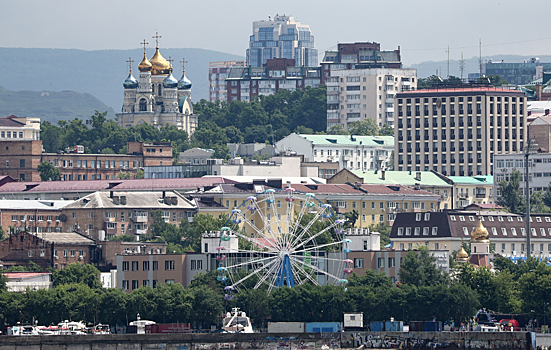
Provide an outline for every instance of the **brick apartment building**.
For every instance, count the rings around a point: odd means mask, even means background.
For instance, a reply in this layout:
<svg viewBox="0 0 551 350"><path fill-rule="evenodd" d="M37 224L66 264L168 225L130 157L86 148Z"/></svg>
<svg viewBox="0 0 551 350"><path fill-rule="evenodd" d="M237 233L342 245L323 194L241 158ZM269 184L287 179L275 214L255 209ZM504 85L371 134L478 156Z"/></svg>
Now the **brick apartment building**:
<svg viewBox="0 0 551 350"><path fill-rule="evenodd" d="M66 205L70 204L74 201L62 201L58 200L54 201L36 200L13 200L9 199L0 201L0 226L6 234L10 232L10 228L14 231L26 231L34 233L41 233L62 232L62 223L60 220L61 208Z"/></svg>
<svg viewBox="0 0 551 350"><path fill-rule="evenodd" d="M44 269L51 267L61 268L66 266L71 263L88 264L96 262L96 246L93 240L79 234L73 232L63 233L41 233L37 234L21 231L8 236L8 237L0 242L0 259L5 266L24 265L28 265L30 261L36 263Z"/></svg>
<svg viewBox="0 0 551 350"><path fill-rule="evenodd" d="M186 286L186 254L165 254L161 255L117 255L117 288L121 288L128 293L140 287L145 286L155 287L158 283L169 284L177 283Z"/></svg>
<svg viewBox="0 0 551 350"><path fill-rule="evenodd" d="M114 179L120 171L129 172L132 178L139 169L148 166L172 165L172 143L160 142L127 142L127 154L123 155L115 154L56 153L43 153L42 140L27 140L25 141L0 141L0 175L8 175L21 181L41 181L37 168L39 164L45 161L49 162L61 171L61 179L66 181L77 180L89 180Z"/></svg>
<svg viewBox="0 0 551 350"><path fill-rule="evenodd" d="M130 192L106 191L104 192L97 192L81 198L63 208L60 218L63 223L63 231L78 231L97 241L103 241L112 237L127 234L137 235L139 241L139 235L151 234L151 229L154 222L152 213L160 209L166 222L177 225L183 220L188 220L195 215L196 207L191 201L175 191L151 192Z"/></svg>

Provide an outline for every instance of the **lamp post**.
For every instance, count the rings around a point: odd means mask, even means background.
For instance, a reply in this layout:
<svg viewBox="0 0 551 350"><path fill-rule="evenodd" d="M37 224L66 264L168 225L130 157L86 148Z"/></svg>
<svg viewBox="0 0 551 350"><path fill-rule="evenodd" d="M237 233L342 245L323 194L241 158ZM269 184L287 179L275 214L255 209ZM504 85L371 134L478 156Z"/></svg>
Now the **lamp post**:
<svg viewBox="0 0 551 350"><path fill-rule="evenodd" d="M525 153L525 185L526 207L526 215L525 219L526 231L526 247L527 251L526 256L527 261L530 257L531 250L531 246L530 215L530 211L531 207L530 200L529 174L529 155L534 152L537 146L534 139L529 139L524 149Z"/></svg>

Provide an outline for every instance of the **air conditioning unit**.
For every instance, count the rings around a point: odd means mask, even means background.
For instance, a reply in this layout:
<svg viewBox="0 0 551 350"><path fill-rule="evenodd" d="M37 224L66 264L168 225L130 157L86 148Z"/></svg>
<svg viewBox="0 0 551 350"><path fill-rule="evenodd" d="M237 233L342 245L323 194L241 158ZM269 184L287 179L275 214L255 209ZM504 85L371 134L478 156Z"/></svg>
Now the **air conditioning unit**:
<svg viewBox="0 0 551 350"><path fill-rule="evenodd" d="M505 168L501 169L501 172L506 172L507 170L508 169Z"/></svg>
<svg viewBox="0 0 551 350"><path fill-rule="evenodd" d="M51 220L47 220L48 223L51 223L53 221Z"/></svg>
<svg viewBox="0 0 551 350"><path fill-rule="evenodd" d="M81 256L83 255L79 256L78 260L79 258L79 260L83 260L83 256Z"/></svg>
<svg viewBox="0 0 551 350"><path fill-rule="evenodd" d="M56 259L60 258L56 255L53 257Z"/></svg>
<svg viewBox="0 0 551 350"><path fill-rule="evenodd" d="M60 221L61 220L56 220L56 223L59 223Z"/></svg>

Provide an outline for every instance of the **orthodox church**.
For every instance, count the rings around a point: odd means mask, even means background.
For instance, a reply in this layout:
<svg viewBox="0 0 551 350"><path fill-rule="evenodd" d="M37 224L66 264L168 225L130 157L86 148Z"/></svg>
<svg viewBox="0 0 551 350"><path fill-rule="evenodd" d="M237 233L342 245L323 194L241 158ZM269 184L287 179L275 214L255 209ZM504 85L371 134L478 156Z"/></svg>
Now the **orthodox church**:
<svg viewBox="0 0 551 350"><path fill-rule="evenodd" d="M478 224L471 234L471 254L470 256L464 249L462 244L460 251L456 254L456 262L461 263L469 263L478 267L487 266L485 267L491 268L492 267L489 260L490 256L490 245L489 234L487 230L483 225L479 217Z"/></svg>
<svg viewBox="0 0 551 350"><path fill-rule="evenodd" d="M158 40L160 36L156 35L156 49L154 55L148 60L145 47L147 44L144 39L144 52L142 61L138 64L139 80L132 76L132 60L128 59L129 67L129 75L123 83L124 91L124 101L121 112L116 114L118 124L124 128L146 123L159 127L166 125L175 125L178 129L187 131L190 136L197 126L197 116L193 114L192 104L190 99L192 83L185 75L185 60L181 61L183 69L182 77L178 80L172 75L173 69L171 62L163 57L159 50Z"/></svg>

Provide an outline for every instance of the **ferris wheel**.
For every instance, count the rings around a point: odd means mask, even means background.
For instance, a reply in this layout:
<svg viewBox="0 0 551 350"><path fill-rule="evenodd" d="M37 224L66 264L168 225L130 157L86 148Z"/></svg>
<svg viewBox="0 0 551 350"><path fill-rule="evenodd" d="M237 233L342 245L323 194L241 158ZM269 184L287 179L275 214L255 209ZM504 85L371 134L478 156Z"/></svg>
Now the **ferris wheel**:
<svg viewBox="0 0 551 350"><path fill-rule="evenodd" d="M265 286L269 294L275 288L285 286L292 287L306 283L317 285L329 284L347 286L346 275L353 273L352 260L348 259L348 254L351 250L351 240L346 238L343 226L345 219L339 219L330 205L320 201L313 194L299 192L290 187L283 190L270 189L256 195L248 197L241 205L233 210L226 226L222 227L216 259L218 263L218 280L225 282L225 300L232 300L234 292L246 286L256 289ZM237 240L241 241L238 247Z"/></svg>

